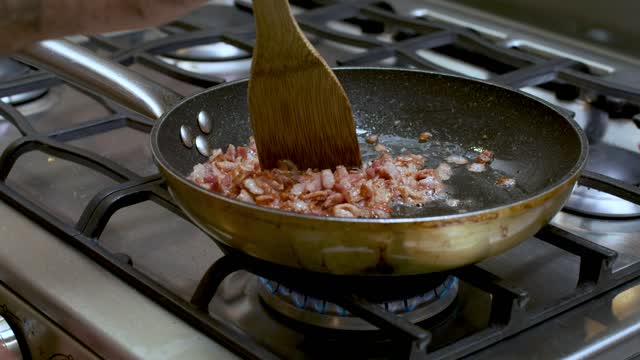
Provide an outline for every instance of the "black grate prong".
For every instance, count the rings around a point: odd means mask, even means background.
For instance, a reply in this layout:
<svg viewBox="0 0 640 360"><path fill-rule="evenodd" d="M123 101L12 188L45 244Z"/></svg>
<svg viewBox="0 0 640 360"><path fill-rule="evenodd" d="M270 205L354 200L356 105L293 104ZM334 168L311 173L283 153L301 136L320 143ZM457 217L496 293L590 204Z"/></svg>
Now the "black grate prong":
<svg viewBox="0 0 640 360"><path fill-rule="evenodd" d="M524 312L530 297L526 291L515 286L484 269L474 265L461 268L452 272L462 280L492 295L490 322L492 324L504 326L512 326L521 323L524 319Z"/></svg>
<svg viewBox="0 0 640 360"><path fill-rule="evenodd" d="M589 171L583 171L581 178L579 180L579 184L584 186L608 193L638 205L640 205L640 189L638 187L607 176Z"/></svg>
<svg viewBox="0 0 640 360"><path fill-rule="evenodd" d="M391 336L410 343L409 354L409 359L426 359L427 347L431 340L431 334L427 331L401 317L399 317L364 299L354 296L350 296L337 303L353 314L386 331Z"/></svg>
<svg viewBox="0 0 640 360"><path fill-rule="evenodd" d="M242 263L242 259L236 257L232 255L225 255L210 266L210 267L205 273L197 287L190 301L195 306L202 311L207 311L208 306L222 281L230 274L243 268Z"/></svg>
<svg viewBox="0 0 640 360"><path fill-rule="evenodd" d="M608 280L612 275L612 267L613 263L617 257L617 252L590 241L553 225L547 225L536 234L536 237L548 243L579 256L580 258L580 268L578 285L589 284L598 284L599 282Z"/></svg>

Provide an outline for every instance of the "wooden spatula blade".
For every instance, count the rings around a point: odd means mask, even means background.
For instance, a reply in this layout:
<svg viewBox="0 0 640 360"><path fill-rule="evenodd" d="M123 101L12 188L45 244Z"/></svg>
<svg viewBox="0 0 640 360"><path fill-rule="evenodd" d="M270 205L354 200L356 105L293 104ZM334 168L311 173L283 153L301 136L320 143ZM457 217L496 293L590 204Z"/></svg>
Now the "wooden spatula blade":
<svg viewBox="0 0 640 360"><path fill-rule="evenodd" d="M336 76L304 36L291 16L286 0L256 0L254 4L258 36L254 54L249 85L249 109L260 162L262 168L275 168L280 160L290 160L301 169L313 168L317 169L334 168L338 165L357 167L362 164L351 107L349 100Z"/></svg>
<svg viewBox="0 0 640 360"><path fill-rule="evenodd" d="M313 168L334 168L338 165L357 166L361 165L361 160L350 103L338 81L328 76L321 63L316 66L303 69L288 69L278 74L256 74L251 79L249 95L250 113L262 168L276 167L279 160L287 159L293 161L300 169Z"/></svg>

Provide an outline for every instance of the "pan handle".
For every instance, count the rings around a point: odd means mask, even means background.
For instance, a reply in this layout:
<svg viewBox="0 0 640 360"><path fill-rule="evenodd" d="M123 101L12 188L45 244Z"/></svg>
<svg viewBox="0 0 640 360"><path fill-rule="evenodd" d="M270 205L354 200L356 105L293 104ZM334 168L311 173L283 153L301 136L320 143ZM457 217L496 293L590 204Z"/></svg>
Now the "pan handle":
<svg viewBox="0 0 640 360"><path fill-rule="evenodd" d="M154 119L158 119L182 98L180 95L130 70L124 66L101 57L86 48L66 40L46 40L31 45L14 56L19 60L44 70L50 71L65 80L93 93L107 97L111 100L131 110Z"/></svg>

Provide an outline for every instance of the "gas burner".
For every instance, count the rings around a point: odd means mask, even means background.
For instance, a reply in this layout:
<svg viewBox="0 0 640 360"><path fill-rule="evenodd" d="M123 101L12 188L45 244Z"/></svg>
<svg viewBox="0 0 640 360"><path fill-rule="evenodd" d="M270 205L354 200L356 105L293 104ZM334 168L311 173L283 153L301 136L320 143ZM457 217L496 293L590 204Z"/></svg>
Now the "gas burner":
<svg viewBox="0 0 640 360"><path fill-rule="evenodd" d="M636 185L640 184L640 154L624 149L602 143L591 144L586 170L603 174L630 184ZM577 185L565 208L576 213L589 216L608 218L627 218L640 216L640 206L603 192Z"/></svg>
<svg viewBox="0 0 640 360"><path fill-rule="evenodd" d="M221 4L213 4L202 7L170 25L187 31L191 30L209 28L225 28L243 25L253 21L251 15L237 10L232 6ZM178 60L201 62L226 62L235 60L246 59L250 57L250 53L231 45L221 42L209 44L180 49L169 53L163 54L167 57Z"/></svg>
<svg viewBox="0 0 640 360"><path fill-rule="evenodd" d="M24 65L7 57L0 57L0 81L6 81L28 73L32 70ZM26 92L24 92L0 98L0 100L14 105L21 105L42 97L47 91L47 89L39 89Z"/></svg>
<svg viewBox="0 0 640 360"><path fill-rule="evenodd" d="M160 58L164 61L174 65L184 70L196 73L213 75L231 81L247 77L251 66L251 53L234 46L223 42L188 47L164 54ZM249 15L234 8L233 4L223 3L221 4L210 4L195 11L170 25L183 31L192 31L197 29L233 27L239 25L245 25L253 22L253 18Z"/></svg>
<svg viewBox="0 0 640 360"><path fill-rule="evenodd" d="M338 330L376 330L377 328L364 320L352 315L345 309L336 304L305 295L290 289L274 281L260 277L258 292L260 297L270 308L287 317L310 325ZM448 308L457 296L458 290L458 279L450 275L441 285L421 295L405 299L384 302L377 305L396 315L404 317L412 323L417 323L433 317Z"/></svg>

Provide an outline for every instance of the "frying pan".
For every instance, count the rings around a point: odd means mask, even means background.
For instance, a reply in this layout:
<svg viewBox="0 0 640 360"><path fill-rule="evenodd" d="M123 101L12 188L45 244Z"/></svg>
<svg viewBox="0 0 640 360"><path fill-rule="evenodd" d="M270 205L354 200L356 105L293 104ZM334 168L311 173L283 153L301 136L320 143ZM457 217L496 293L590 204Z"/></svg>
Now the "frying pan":
<svg viewBox="0 0 640 360"><path fill-rule="evenodd" d="M98 57L86 49L62 40L40 42L18 55L22 60L55 73L76 85L106 96L128 108L158 120L151 134L151 145L154 158L176 202L195 223L215 240L251 256L284 266L331 274L372 275L407 275L444 271L480 261L509 249L535 233L555 215L566 201L585 163L587 148L586 138L576 123L551 107L524 93L478 80L423 71L382 68L340 68L334 70L351 101L357 126L362 136L375 133L395 152L402 150L425 154L433 167L447 154L490 149L497 155L490 172L474 174L459 166L447 186L452 197L462 200L463 207L456 208L437 202L389 219L357 219L304 215L260 207L225 197L197 186L187 179L194 165L207 160L196 149L185 146L180 134L183 124L213 148L225 147L229 144L246 144L251 132L247 103L247 80L223 84L184 99L120 65ZM495 185L495 177L501 174L515 178L517 186L509 190ZM197 122L201 112L210 119L211 133L202 133ZM425 130L434 134L428 143L418 143L417 136ZM364 154L371 151L364 142L361 148Z"/></svg>

